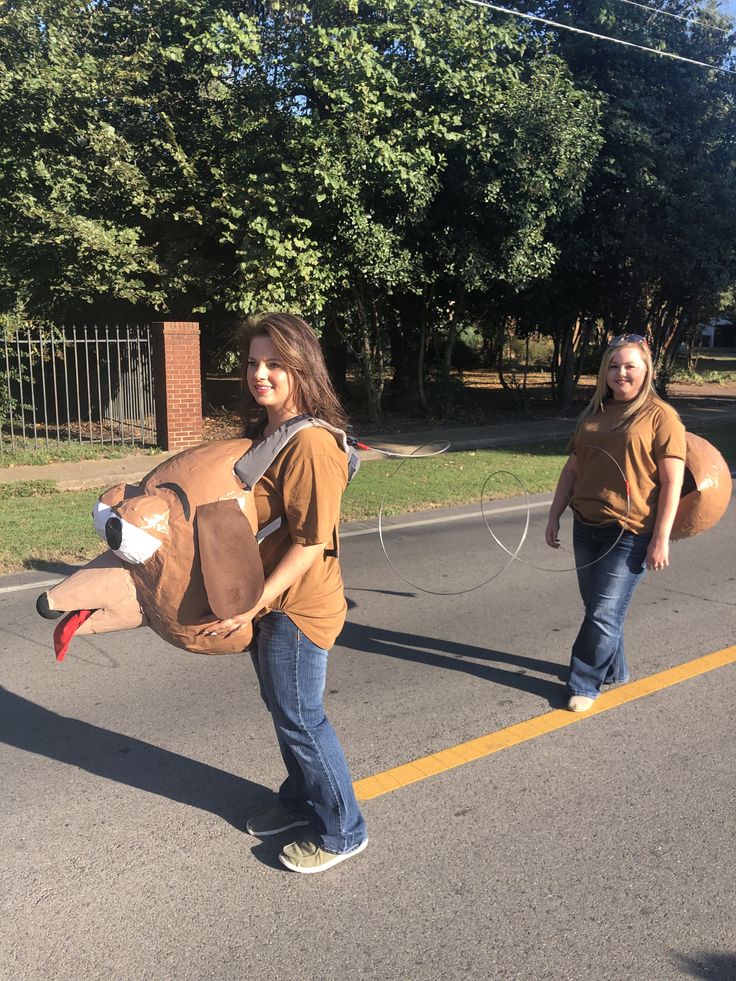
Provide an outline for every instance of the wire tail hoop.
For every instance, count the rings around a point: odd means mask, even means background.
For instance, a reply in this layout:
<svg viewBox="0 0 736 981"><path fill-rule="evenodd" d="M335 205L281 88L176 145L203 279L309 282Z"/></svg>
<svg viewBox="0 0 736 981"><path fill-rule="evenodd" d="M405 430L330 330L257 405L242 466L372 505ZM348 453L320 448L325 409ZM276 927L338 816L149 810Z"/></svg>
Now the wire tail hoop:
<svg viewBox="0 0 736 981"><path fill-rule="evenodd" d="M629 484L624 472L617 460L606 450L594 444L580 444L577 449L595 450L606 455L614 466L620 475L626 503L625 512L618 520L621 527L617 537L605 552L589 563L562 568L556 568L533 563L520 557L518 547L513 553L500 540L489 523L483 505L483 496L488 482L498 474L505 471L497 471L488 476L481 492L481 510L486 527L494 542L510 557L509 562L515 559L527 567L546 572L576 572L591 567L606 557L618 544L627 526L631 508L631 500ZM527 518L524 539L529 525L529 496L520 477L512 474L519 485L524 488L527 502ZM568 489L568 507L573 496Z"/></svg>
<svg viewBox="0 0 736 981"><path fill-rule="evenodd" d="M379 509L378 530L382 552L389 566L399 579L412 588L431 595L457 596L475 591L485 586L502 574L514 560L529 568L544 572L574 572L591 567L606 557L618 544L627 526L631 508L630 488L623 470L613 456L606 450L593 444L581 444L578 449L591 449L605 454L619 473L626 503L625 512L618 520L621 526L619 534L607 550L591 562L558 568L531 562L521 557L520 553L527 540L531 519L530 495L521 477L511 471L500 469L493 472L486 477L480 492L480 511L485 526L493 541L507 557L500 569L476 584L462 589L450 590L431 589L409 579L399 571L387 548L384 532L384 513L390 489L390 483L410 459L420 459L440 455L449 449L450 444L446 443L442 449L429 452L422 452L428 444L418 447L411 453L402 455L383 450L389 456L402 457L401 461L388 478L389 485L384 492ZM520 496L524 497L524 525L517 545L512 549L506 546L495 532L488 515L486 493L489 483L499 476L505 476L515 482ZM568 505L572 495L568 490Z"/></svg>
<svg viewBox="0 0 736 981"><path fill-rule="evenodd" d="M489 583L503 573L518 554L525 540L530 520L530 510L528 502L528 495L521 482L515 475L510 474L516 481L521 491L525 494L527 499L525 527L516 549L498 571L472 586L457 590L434 590L418 584L407 578L399 571L389 555L384 535L384 510L390 487L390 481L397 476L399 472L408 460L438 455L447 451L451 447L448 442L441 451L429 453L419 453L425 446L420 446L412 453L405 456L390 476L389 485L385 491L379 508L378 525L379 538L383 554L389 566L400 580L414 589L433 595L456 596L476 591Z"/></svg>
<svg viewBox="0 0 736 981"><path fill-rule="evenodd" d="M379 447L374 447L357 440L351 440L352 444L359 450L369 451L378 453L388 458L406 459L411 457L415 459L428 458L443 454L449 450L451 446L450 441L442 441L440 448L426 453L419 453L418 451L424 449L424 446L431 446L436 444L424 444L409 453L401 453L393 450L389 450Z"/></svg>

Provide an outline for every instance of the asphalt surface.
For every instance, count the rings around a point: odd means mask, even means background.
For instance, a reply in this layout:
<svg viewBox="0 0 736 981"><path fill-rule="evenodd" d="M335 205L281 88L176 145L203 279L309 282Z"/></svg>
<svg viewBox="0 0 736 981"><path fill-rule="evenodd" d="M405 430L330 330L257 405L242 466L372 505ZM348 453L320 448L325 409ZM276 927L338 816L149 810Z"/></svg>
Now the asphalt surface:
<svg viewBox="0 0 736 981"><path fill-rule="evenodd" d="M26 573L0 579L5 629L1 643L0 746L6 806L2 840L4 896L0 944L0 978L395 978L584 979L736 978L733 824L735 757L731 719L736 673L731 665L364 804L372 840L365 853L319 877L289 875L276 861L278 843L260 843L243 832L245 820L278 787L281 771L273 736L245 657L207 659L174 651L147 630L76 640L65 664L53 663L49 623L36 617L35 596L52 574ZM371 524L349 526L342 546L350 611L348 624L331 658L328 708L358 779L559 708L561 676L580 615L569 555L539 547L544 510L539 499L522 557L532 565L508 564L470 507L396 520L385 540L393 568L388 567ZM635 677L646 676L734 643L734 506L717 530L675 547L673 568L641 585L629 618L628 636ZM572 419L388 435L370 442L402 451L441 438L462 449L555 438L572 431ZM0 470L0 481L49 477L65 488L137 481L163 457ZM736 418L732 398L675 399L689 429ZM495 533L514 550L525 515L515 510L491 518Z"/></svg>
<svg viewBox="0 0 736 981"><path fill-rule="evenodd" d="M731 664L364 803L371 841L365 852L320 876L298 876L279 867L276 842L260 842L244 833L245 820L276 788L283 774L268 716L260 704L248 657L205 658L173 650L146 629L75 640L64 664L53 662L50 624L34 613L35 596L49 575L29 572L0 579L2 687L0 691L0 763L3 775L3 913L0 928L0 977L11 979L398 979L617 979L736 979L735 879L736 745L733 723L736 671ZM545 498L535 499L525 561L508 566L472 507L396 520L385 542L398 573L429 590L468 592L446 597L407 586L386 563L373 526L346 527L342 557L350 608L348 624L331 656L326 702L357 779L554 710L562 704L560 679L581 617L574 573L551 571L570 560L541 546ZM736 509L733 505L716 530L674 546L672 568L643 580L627 620L627 645L634 678L641 678L733 645L736 622ZM489 516L496 534L513 545L521 531L523 511Z"/></svg>

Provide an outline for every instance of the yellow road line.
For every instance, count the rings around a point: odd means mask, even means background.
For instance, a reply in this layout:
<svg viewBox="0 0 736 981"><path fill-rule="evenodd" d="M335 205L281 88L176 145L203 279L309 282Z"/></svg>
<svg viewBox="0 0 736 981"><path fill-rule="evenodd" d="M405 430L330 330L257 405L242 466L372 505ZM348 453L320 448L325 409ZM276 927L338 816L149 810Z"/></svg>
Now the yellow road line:
<svg viewBox="0 0 736 981"><path fill-rule="evenodd" d="M586 713L577 714L566 710L553 710L545 714L485 735L354 782L357 799L364 801L383 795L438 774L573 724L732 663L736 662L736 645L704 656L606 692L597 698L592 708Z"/></svg>

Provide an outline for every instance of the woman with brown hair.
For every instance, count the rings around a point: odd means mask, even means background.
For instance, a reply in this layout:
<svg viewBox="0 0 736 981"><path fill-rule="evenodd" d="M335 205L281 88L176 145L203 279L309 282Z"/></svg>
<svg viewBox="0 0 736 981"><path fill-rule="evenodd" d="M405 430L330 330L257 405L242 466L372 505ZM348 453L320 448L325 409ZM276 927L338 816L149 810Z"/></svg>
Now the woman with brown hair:
<svg viewBox="0 0 736 981"><path fill-rule="evenodd" d="M323 701L328 651L342 628L347 610L338 557L338 528L341 496L348 482L347 455L331 429L314 426L297 432L254 487L259 529L275 528L259 544L265 575L264 593L255 608L231 619L220 621L212 631L227 636L255 618L251 651L264 702L270 711L287 773L276 804L249 817L247 832L262 838L301 828L300 838L281 849L279 859L287 868L300 873L320 872L364 850L368 841L365 824L354 794L349 769L337 737L324 712ZM299 415L310 415L341 431L347 420L332 386L317 337L301 317L273 312L246 324L242 331L246 389L244 412L246 435L257 441L268 437Z"/></svg>

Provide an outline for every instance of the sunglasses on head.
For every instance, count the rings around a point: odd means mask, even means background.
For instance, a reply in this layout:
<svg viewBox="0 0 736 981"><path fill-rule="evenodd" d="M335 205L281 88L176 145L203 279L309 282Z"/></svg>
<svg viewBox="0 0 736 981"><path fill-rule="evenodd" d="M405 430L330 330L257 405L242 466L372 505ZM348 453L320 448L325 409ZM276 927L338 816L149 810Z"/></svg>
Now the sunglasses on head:
<svg viewBox="0 0 736 981"><path fill-rule="evenodd" d="M649 347L647 339L643 335L632 333L617 335L609 342L608 347L610 348L620 346L631 343L637 343L642 344L646 347Z"/></svg>

